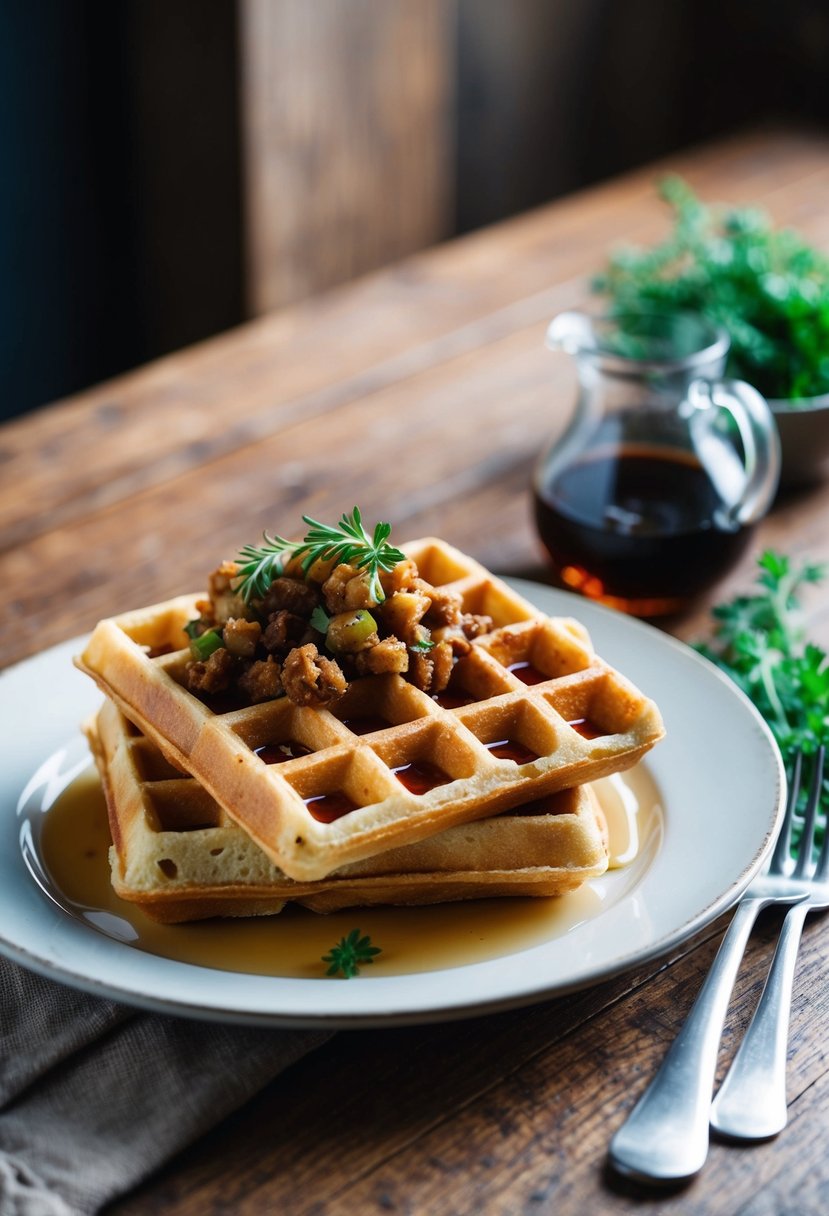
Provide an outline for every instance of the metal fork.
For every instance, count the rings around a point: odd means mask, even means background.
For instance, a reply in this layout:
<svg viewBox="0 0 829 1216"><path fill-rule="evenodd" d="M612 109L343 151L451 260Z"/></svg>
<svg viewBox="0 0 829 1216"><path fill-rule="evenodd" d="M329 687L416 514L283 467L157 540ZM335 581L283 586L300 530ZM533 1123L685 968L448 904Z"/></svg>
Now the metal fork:
<svg viewBox="0 0 829 1216"><path fill-rule="evenodd" d="M793 780L772 863L774 874L763 874L754 879L742 897L706 979L681 1030L668 1051L653 1080L609 1145L609 1160L615 1169L626 1176L649 1182L673 1183L690 1178L702 1168L708 1152L710 1111L719 1044L732 989L752 927L760 911L772 904L801 904L809 898L800 881L788 881L781 876L785 855L782 838L789 842L798 794Z"/></svg>
<svg viewBox="0 0 829 1216"><path fill-rule="evenodd" d="M821 747L815 759L797 860L791 868L789 834L781 832L766 881L789 885L794 890L800 890L805 897L787 912L760 1001L727 1075L714 1101L711 1112L711 1125L719 1133L734 1139L755 1140L770 1138L780 1132L787 1123L786 1070L789 1020L795 965L804 922L808 913L829 907L829 826L825 832L822 848L816 864L812 864L814 837L824 773L824 751ZM801 757L798 755L792 784L795 801L800 781Z"/></svg>

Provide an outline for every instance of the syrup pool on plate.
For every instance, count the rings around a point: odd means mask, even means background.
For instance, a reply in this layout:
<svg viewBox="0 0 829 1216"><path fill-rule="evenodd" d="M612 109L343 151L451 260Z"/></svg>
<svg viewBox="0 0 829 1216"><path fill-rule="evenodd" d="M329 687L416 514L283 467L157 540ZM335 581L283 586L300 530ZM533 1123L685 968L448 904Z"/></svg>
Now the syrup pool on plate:
<svg viewBox="0 0 829 1216"><path fill-rule="evenodd" d="M276 916L217 920L161 926L115 895L110 885L108 855L110 840L104 800L97 774L89 769L71 780L47 809L30 812L27 836L27 862L46 891L65 911L95 929L134 948L174 960L227 971L301 978L324 978L322 955L356 926L383 950L363 975L394 975L429 971L488 960L526 949L568 932L605 909L633 887L653 857L661 835L661 811L658 791L645 765L594 784L609 825L611 865L622 864L627 868L586 883L580 889L560 898L503 898L404 908L389 907L355 908L324 915L289 906Z"/></svg>

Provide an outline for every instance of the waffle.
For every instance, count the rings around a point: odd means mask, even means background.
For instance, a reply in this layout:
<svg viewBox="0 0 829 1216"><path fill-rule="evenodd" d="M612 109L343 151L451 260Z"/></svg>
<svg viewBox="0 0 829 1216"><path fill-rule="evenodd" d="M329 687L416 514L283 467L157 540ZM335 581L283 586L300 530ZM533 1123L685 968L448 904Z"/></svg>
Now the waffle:
<svg viewBox="0 0 829 1216"><path fill-rule="evenodd" d="M175 766L195 777L284 873L298 881L316 881L344 865L632 766L664 733L658 708L594 652L587 631L575 620L546 617L486 569L441 541L427 538L403 547L430 584L460 593L464 611L491 616L494 629L473 641L471 652L456 663L447 691L434 699L395 674L356 679L331 709L300 708L283 699L245 707L197 697L183 686L189 652L183 626L197 614L195 595L99 622L77 663ZM441 783L416 793L401 784L422 770L436 771Z"/></svg>
<svg viewBox="0 0 829 1216"><path fill-rule="evenodd" d="M155 920L170 923L219 916L246 916L278 913L289 900L323 913L354 905L396 904L409 905L498 896L557 896L606 871L607 855L594 797L589 787L559 792L540 802L483 821L455 827L422 842L387 851L377 857L354 863L316 884L290 881L197 783L168 764L155 746L124 718L112 702L106 702L86 731L102 780L114 844L110 852L113 886L118 896L136 904Z"/></svg>

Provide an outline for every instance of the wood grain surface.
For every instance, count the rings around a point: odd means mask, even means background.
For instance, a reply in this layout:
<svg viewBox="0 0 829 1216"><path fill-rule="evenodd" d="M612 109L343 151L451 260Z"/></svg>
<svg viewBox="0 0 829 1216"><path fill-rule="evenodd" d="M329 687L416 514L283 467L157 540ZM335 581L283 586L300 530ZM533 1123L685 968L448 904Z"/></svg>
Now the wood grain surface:
<svg viewBox="0 0 829 1216"><path fill-rule="evenodd" d="M544 325L557 310L581 304L609 245L660 237L669 222L652 188L663 170L679 170L707 199L758 203L829 249L829 140L807 134L755 133L683 154L496 227L426 253L308 303L270 315L0 429L0 578L6 590L0 637L0 666L89 629L99 617L198 587L214 562L267 529L292 530L304 511L326 518L359 502L367 515L391 520L398 539L436 532L501 572L547 576L529 514L528 479L539 449L565 425L575 390L570 362L543 350ZM658 1212L726 1216L829 1211L829 1073L824 1047L829 1031L826 922L815 916L807 924L796 988L789 1080L791 1125L773 1144L746 1150L715 1143L703 1175L687 1189L654 1197L613 1182L603 1170L607 1144L677 1031L710 964L724 923L717 923L665 959L593 989L528 1009L454 1024L341 1034L264 1090L260 1097L111 1210L120 1214L399 1212L403 1213ZM711 602L751 583L755 556L766 546L829 560L829 484L790 492L761 525L750 553L707 601L664 626L683 638L706 633ZM771 916L752 940L729 1017L723 1067L758 997L778 922ZM808 599L809 629L829 646L829 587L820 587Z"/></svg>
<svg viewBox="0 0 829 1216"><path fill-rule="evenodd" d="M240 79L246 213L248 303L251 316L299 300L435 243L452 229L455 0L330 0L319 6L302 0L240 0Z"/></svg>

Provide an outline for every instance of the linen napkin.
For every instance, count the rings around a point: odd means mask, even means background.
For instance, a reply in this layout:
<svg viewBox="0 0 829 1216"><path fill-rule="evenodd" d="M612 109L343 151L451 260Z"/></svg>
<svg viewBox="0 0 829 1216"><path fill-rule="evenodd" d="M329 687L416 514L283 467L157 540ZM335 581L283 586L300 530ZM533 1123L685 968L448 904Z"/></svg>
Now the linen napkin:
<svg viewBox="0 0 829 1216"><path fill-rule="evenodd" d="M328 1039L331 1032L245 1028L144 1013L64 987L0 958L0 1216L88 1216L136 1185L169 1158L243 1104L285 1068Z"/></svg>

